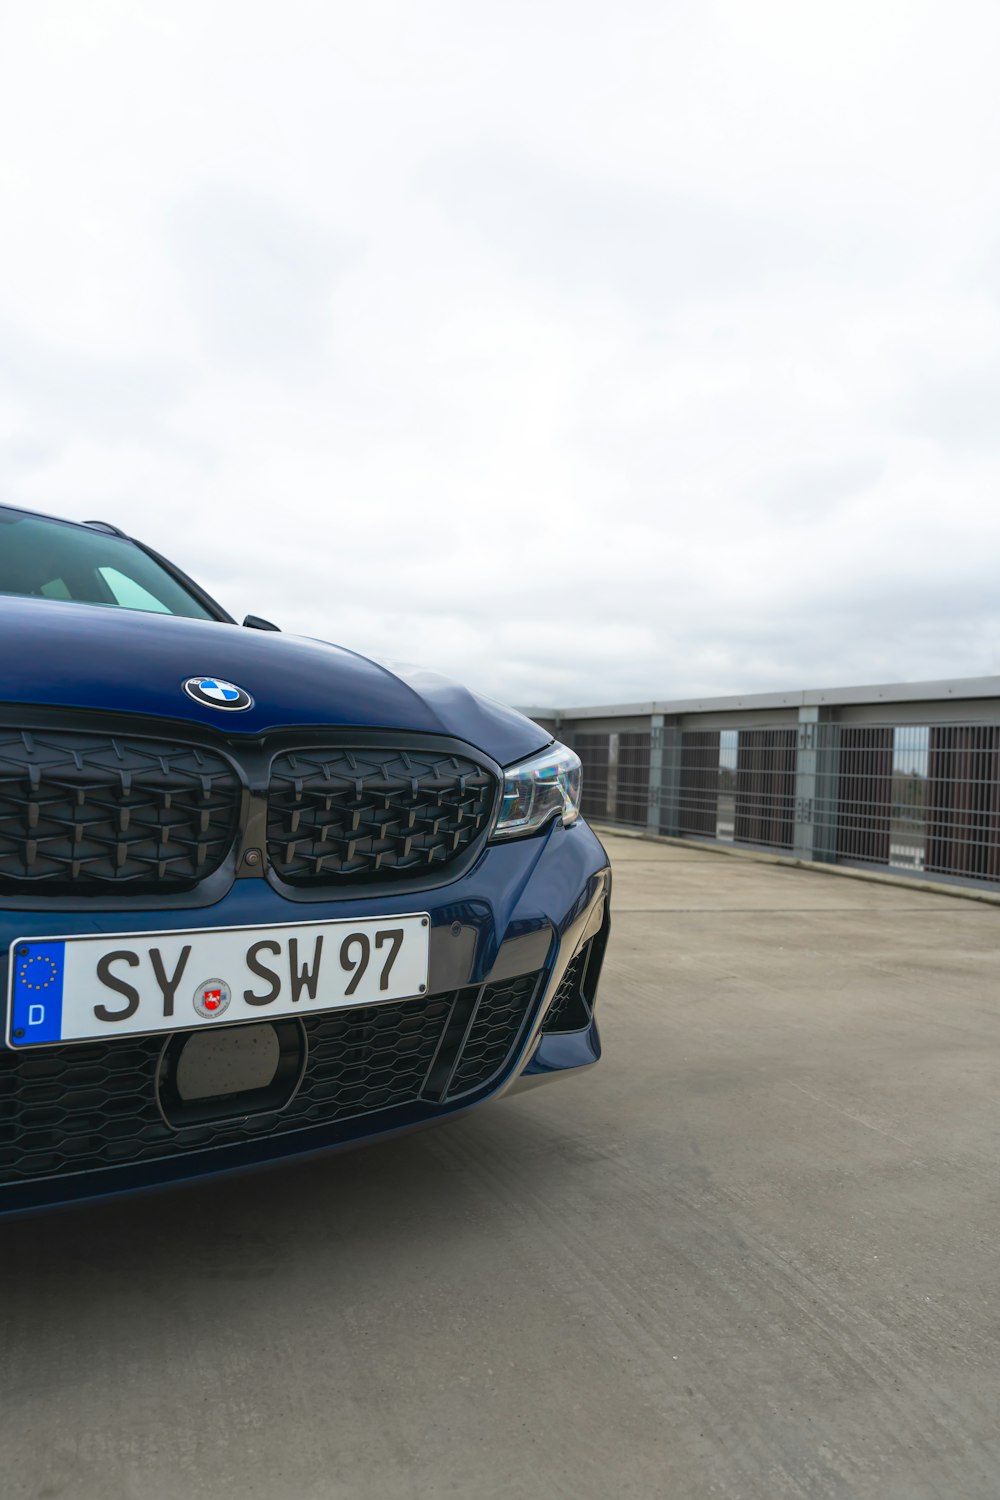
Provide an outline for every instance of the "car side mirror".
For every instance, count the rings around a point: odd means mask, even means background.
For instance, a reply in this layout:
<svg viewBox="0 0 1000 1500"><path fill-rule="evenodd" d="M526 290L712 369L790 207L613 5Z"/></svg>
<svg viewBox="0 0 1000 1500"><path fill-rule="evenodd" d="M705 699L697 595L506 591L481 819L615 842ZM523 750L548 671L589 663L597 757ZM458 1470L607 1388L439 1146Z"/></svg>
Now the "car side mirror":
<svg viewBox="0 0 1000 1500"><path fill-rule="evenodd" d="M242 625L247 628L268 631L280 632L280 627L265 619L256 615L248 614L243 620Z"/></svg>

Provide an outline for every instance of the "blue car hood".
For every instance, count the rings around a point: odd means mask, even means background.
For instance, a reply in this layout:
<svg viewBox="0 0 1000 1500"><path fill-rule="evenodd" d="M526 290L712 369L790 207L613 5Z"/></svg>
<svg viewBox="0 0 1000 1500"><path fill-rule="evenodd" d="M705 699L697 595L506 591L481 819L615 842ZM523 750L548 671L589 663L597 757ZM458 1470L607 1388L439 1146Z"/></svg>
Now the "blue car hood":
<svg viewBox="0 0 1000 1500"><path fill-rule="evenodd" d="M0 596L0 702L131 713L206 725L228 733L259 734L269 729L299 725L386 728L449 735L466 741L505 766L545 746L551 736L515 710L482 698L436 674L416 669L381 665L348 650L322 642L209 621L204 622L106 607ZM254 699L251 709L237 713L219 711L195 702L182 691L186 678L219 676L245 689Z"/></svg>

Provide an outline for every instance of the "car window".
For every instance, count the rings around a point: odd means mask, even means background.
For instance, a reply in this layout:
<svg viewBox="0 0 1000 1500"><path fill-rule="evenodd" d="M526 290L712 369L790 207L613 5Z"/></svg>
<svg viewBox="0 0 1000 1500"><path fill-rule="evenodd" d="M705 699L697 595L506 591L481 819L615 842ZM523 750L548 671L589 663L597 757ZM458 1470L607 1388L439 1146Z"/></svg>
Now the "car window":
<svg viewBox="0 0 1000 1500"><path fill-rule="evenodd" d="M36 597L202 619L216 617L160 564L127 539L76 525L0 507L0 594Z"/></svg>
<svg viewBox="0 0 1000 1500"><path fill-rule="evenodd" d="M168 607L134 579L127 576L118 569L110 566L101 566L98 570L114 596L116 603L121 607L152 612L169 613Z"/></svg>

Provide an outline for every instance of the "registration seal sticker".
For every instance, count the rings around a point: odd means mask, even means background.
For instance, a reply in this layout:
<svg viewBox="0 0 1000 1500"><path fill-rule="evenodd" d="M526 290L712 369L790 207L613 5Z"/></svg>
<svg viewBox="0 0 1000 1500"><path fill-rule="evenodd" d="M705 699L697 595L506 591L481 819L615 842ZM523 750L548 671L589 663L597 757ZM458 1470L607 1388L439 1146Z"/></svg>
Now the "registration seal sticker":
<svg viewBox="0 0 1000 1500"><path fill-rule="evenodd" d="M231 999L231 990L226 982L216 977L203 982L194 993L193 1002L196 1013L203 1018L212 1019L222 1014L229 1006Z"/></svg>

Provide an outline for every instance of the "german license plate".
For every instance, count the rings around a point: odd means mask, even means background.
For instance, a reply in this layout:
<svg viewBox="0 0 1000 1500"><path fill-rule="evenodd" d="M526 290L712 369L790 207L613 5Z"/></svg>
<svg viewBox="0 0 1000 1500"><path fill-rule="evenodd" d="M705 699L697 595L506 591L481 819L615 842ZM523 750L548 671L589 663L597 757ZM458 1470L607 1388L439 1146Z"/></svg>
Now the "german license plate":
<svg viewBox="0 0 1000 1500"><path fill-rule="evenodd" d="M430 923L425 913L363 920L350 919L269 927L227 928L94 937L24 938L11 947L7 1041L16 1048L129 1034L176 1031L227 1023L307 1014L417 996L427 991Z"/></svg>

